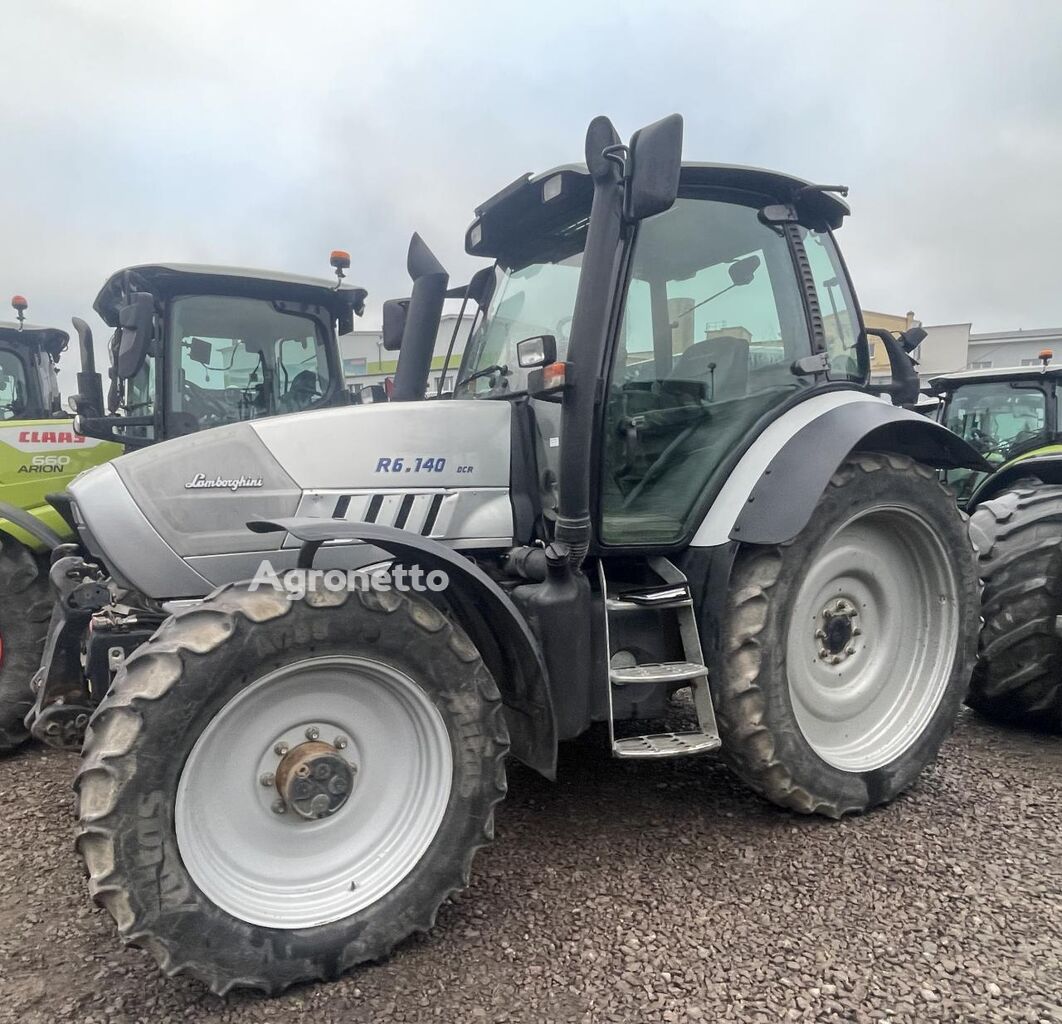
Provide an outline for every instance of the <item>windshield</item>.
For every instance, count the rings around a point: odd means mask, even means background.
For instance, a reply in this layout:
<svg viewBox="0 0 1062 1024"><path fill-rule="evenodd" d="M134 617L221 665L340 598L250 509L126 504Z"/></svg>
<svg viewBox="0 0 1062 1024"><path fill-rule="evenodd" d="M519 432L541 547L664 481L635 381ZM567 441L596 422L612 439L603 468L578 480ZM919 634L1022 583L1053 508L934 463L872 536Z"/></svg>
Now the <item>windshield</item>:
<svg viewBox="0 0 1062 1024"><path fill-rule="evenodd" d="M943 415L944 425L967 441L996 467L1023 452L1034 448L1046 441L1046 397L1039 385L1016 385L1012 383L998 381L962 385L948 398ZM972 470L953 470L946 474L947 483L960 502L966 501L986 475Z"/></svg>
<svg viewBox="0 0 1062 1024"><path fill-rule="evenodd" d="M966 440L990 461L1001 462L1029 444L1038 442L1045 436L1046 398L1039 386L1017 386L1008 382L985 382L965 385L953 393L947 404L945 425Z"/></svg>
<svg viewBox="0 0 1062 1024"><path fill-rule="evenodd" d="M27 413L27 386L25 368L22 360L14 351L0 349L0 420L24 418Z"/></svg>
<svg viewBox="0 0 1062 1024"><path fill-rule="evenodd" d="M495 286L484 316L474 331L465 352L455 391L456 398L490 396L526 391L528 371L518 368L516 346L521 340L540 335L553 335L556 339L558 360L565 359L581 267L586 223L582 221L562 232L560 237L543 238L541 258L510 264L498 259Z"/></svg>
<svg viewBox="0 0 1062 1024"><path fill-rule="evenodd" d="M311 316L280 311L268 300L219 296L190 296L174 301L169 320L169 350L178 369L169 387L174 411L193 416L200 428L280 413L300 411L318 406L332 383L328 355L328 339L321 324Z"/></svg>

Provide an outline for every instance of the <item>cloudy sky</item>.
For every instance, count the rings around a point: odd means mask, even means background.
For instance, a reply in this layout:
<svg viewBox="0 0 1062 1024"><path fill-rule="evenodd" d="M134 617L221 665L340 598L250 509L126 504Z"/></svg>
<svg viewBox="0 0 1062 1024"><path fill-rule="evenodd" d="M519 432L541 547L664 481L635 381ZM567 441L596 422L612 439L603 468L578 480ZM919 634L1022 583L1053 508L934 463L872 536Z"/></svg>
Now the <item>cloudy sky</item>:
<svg viewBox="0 0 1062 1024"><path fill-rule="evenodd" d="M667 112L684 114L686 157L776 167L813 179L850 185L853 216L839 235L864 307L900 313L912 308L925 323L972 321L976 330L1061 325L1062 5L1053 1L868 3L543 0L527 3L186 0L9 0L4 5L4 54L0 67L0 192L3 214L0 295L24 292L34 321L67 325L72 314L86 315L105 276L122 265L157 260L230 263L326 274L330 248L352 251L353 279L371 290L365 326L377 325L381 300L407 291L403 254L411 231L419 229L458 280L477 266L461 250L474 205L522 173L580 158L586 122L607 112L624 135Z"/></svg>

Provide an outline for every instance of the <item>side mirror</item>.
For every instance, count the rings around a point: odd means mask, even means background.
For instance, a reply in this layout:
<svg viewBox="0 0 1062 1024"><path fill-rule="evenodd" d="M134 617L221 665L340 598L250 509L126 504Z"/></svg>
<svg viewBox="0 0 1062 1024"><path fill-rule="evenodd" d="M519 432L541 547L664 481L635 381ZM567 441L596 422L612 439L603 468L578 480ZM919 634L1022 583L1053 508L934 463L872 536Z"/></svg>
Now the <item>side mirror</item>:
<svg viewBox="0 0 1062 1024"><path fill-rule="evenodd" d="M625 215L629 221L639 221L668 210L677 198L682 156L683 121L680 115L674 114L636 131L631 139L629 157L630 169L626 192Z"/></svg>
<svg viewBox="0 0 1062 1024"><path fill-rule="evenodd" d="M208 368L212 357L212 344L198 337L193 337L189 344L189 358L193 361L198 363Z"/></svg>
<svg viewBox="0 0 1062 1024"><path fill-rule="evenodd" d="M391 299L384 301L382 309L382 341L384 349L388 351L398 351L401 347L406 325L410 299Z"/></svg>
<svg viewBox="0 0 1062 1024"><path fill-rule="evenodd" d="M909 328L900 334L900 341L906 353L910 353L914 351L928 335L926 330L919 326Z"/></svg>
<svg viewBox="0 0 1062 1024"><path fill-rule="evenodd" d="M133 302L121 308L119 312L119 326L121 334L117 348L115 369L119 378L125 380L135 377L143 366L153 334L154 320L154 300L150 293L138 292L133 295Z"/></svg>
<svg viewBox="0 0 1062 1024"><path fill-rule="evenodd" d="M95 371L95 363L92 331L87 322L80 318L74 316L72 323L78 336L79 342L81 370L75 375L78 393L70 398L72 411L90 417L103 415L103 396L101 375Z"/></svg>
<svg viewBox="0 0 1062 1024"><path fill-rule="evenodd" d="M354 404L370 404L385 403L387 400L386 388L381 384L373 384L362 387L353 398Z"/></svg>
<svg viewBox="0 0 1062 1024"><path fill-rule="evenodd" d="M729 266L729 275L734 286L745 286L751 283L760 265L760 258L754 254L736 261Z"/></svg>
<svg viewBox="0 0 1062 1024"><path fill-rule="evenodd" d="M544 335L527 338L517 343L517 361L520 368L531 369L547 366L556 362L557 354L557 346L555 337L551 335Z"/></svg>

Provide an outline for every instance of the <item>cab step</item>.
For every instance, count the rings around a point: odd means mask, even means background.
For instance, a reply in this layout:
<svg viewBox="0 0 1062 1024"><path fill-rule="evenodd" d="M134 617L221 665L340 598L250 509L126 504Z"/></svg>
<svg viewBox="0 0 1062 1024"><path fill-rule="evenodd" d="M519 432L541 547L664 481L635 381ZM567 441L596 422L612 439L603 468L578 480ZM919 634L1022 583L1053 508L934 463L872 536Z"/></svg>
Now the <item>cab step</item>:
<svg viewBox="0 0 1062 1024"><path fill-rule="evenodd" d="M649 734L614 739L612 747L613 755L618 758L663 758L682 757L711 752L719 748L722 744L718 735L711 736L699 731Z"/></svg>
<svg viewBox="0 0 1062 1024"><path fill-rule="evenodd" d="M685 660L610 666L608 676L609 736L613 755L618 758L670 758L692 756L716 750L721 746L709 687L708 670L703 657L692 597L686 577L673 563L662 557L649 559L649 567L662 582L658 585L610 593L602 559L598 561L599 579L605 607L605 631L610 659L615 653L611 647L609 621L611 615L649 609L673 615ZM613 687L646 684L690 689L699 729L621 737L616 737L613 707Z"/></svg>
<svg viewBox="0 0 1062 1024"><path fill-rule="evenodd" d="M610 669L610 680L617 685L628 685L642 683L673 683L691 680L707 675L706 665L693 662L664 662L662 663L646 663L633 666Z"/></svg>

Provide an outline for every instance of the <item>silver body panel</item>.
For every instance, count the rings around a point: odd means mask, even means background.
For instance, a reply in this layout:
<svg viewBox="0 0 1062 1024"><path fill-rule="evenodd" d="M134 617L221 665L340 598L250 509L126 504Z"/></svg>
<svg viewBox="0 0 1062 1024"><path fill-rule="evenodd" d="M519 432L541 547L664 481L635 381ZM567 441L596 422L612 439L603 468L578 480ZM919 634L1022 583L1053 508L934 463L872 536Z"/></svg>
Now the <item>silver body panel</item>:
<svg viewBox="0 0 1062 1024"><path fill-rule="evenodd" d="M117 578L158 601L202 596L220 584L251 577L266 556L277 571L295 566L298 544L283 534L254 534L245 527L249 520L309 515L399 526L460 548L506 548L513 543L513 513L509 494L511 410L507 402L444 401L336 408L230 425L140 449L81 475L70 485L84 539ZM331 551L329 565L355 567L382 560L379 549L359 545Z"/></svg>

